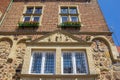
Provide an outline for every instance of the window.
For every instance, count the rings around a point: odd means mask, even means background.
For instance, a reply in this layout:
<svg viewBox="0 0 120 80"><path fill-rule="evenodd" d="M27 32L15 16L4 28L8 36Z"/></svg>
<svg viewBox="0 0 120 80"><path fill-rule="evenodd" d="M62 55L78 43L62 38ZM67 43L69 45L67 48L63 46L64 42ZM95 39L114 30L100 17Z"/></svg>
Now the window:
<svg viewBox="0 0 120 80"><path fill-rule="evenodd" d="M30 16L24 16L24 23L26 21L30 21Z"/></svg>
<svg viewBox="0 0 120 80"><path fill-rule="evenodd" d="M61 14L68 14L68 7L65 8L64 6L62 9L61 7Z"/></svg>
<svg viewBox="0 0 120 80"><path fill-rule="evenodd" d="M32 14L33 12L33 7L28 8L30 7L28 7L26 11L26 14Z"/></svg>
<svg viewBox="0 0 120 80"><path fill-rule="evenodd" d="M61 16L62 20L62 22L67 22L68 20L68 16Z"/></svg>
<svg viewBox="0 0 120 80"><path fill-rule="evenodd" d="M63 63L62 68L62 73L65 74L71 74L69 73L74 74L87 74L87 70L88 72L87 68L87 64L85 52L80 51L82 52L78 51L74 52L75 51L64 51L62 57L62 65Z"/></svg>
<svg viewBox="0 0 120 80"><path fill-rule="evenodd" d="M55 53L51 51L47 52L33 52L31 60L31 66L30 73L34 73L45 74L50 73L51 74L55 73Z"/></svg>
<svg viewBox="0 0 120 80"><path fill-rule="evenodd" d="M40 18L42 13L42 7L26 7L25 13L24 13L23 17L23 21L26 22L27 21L28 22L29 21L40 22Z"/></svg>
<svg viewBox="0 0 120 80"><path fill-rule="evenodd" d="M35 12L33 13L37 14L41 14L42 12L42 8L38 8L40 7L36 8L35 7Z"/></svg>
<svg viewBox="0 0 120 80"><path fill-rule="evenodd" d="M77 7L61 7L60 11L61 23L66 22L79 22L79 18L78 17L79 15L78 14Z"/></svg>
<svg viewBox="0 0 120 80"><path fill-rule="evenodd" d="M38 22L39 22L40 17L38 16L33 16L33 21Z"/></svg>
<svg viewBox="0 0 120 80"><path fill-rule="evenodd" d="M78 22L78 17L76 16L70 16L70 20L73 22Z"/></svg>

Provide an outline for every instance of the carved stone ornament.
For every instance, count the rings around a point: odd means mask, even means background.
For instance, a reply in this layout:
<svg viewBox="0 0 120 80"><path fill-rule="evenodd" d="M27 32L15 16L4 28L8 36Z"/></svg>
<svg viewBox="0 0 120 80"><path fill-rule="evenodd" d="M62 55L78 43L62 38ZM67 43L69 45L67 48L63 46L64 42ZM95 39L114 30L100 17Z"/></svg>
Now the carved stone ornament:
<svg viewBox="0 0 120 80"><path fill-rule="evenodd" d="M11 47L10 42L6 41L0 41L0 80L12 80L10 75L12 74L8 71L11 69L12 71L11 66L11 64L7 63L7 60L10 53L11 48L10 45Z"/></svg>
<svg viewBox="0 0 120 80"><path fill-rule="evenodd" d="M107 45L106 46L105 42L97 39L95 40L94 40L92 45L91 46L93 50L92 49L93 53L93 57L96 69L99 69L100 71L100 75L98 80L112 80L111 75L112 77L111 70L114 70L110 68L113 66L112 65L112 61L111 61L109 49Z"/></svg>
<svg viewBox="0 0 120 80"><path fill-rule="evenodd" d="M50 35L43 39L38 42L77 42L77 41L66 35L59 32L56 33L51 35Z"/></svg>

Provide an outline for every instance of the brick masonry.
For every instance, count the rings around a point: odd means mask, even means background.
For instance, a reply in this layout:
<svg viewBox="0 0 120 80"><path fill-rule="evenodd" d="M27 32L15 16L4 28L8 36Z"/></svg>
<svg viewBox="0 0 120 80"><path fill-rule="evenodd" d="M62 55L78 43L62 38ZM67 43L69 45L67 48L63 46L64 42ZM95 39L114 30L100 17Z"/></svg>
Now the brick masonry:
<svg viewBox="0 0 120 80"><path fill-rule="evenodd" d="M9 11L1 27L0 28L1 31L8 32L13 32L20 31L24 32L28 31L28 29L23 30L22 28L22 30L18 28L18 20L19 22L23 14L23 9L24 11L25 5L31 6L29 5L38 6L44 5L43 16L41 24L43 24L36 30L29 30L34 32L36 31L39 32L50 32L55 30L59 30L58 26L59 24L59 18L58 20L59 14L59 5L77 5L78 7L79 13L80 11L80 16L81 22L83 26L81 27L79 31L82 32L102 32L109 31L106 24L101 12L98 5L94 1L90 3L83 2L79 1L78 3L78 1L74 2L64 1L48 1L42 2L35 0L37 1L27 1L29 2L21 1L17 1L17 0L13 2L12 6Z"/></svg>
<svg viewBox="0 0 120 80"><path fill-rule="evenodd" d="M0 3L0 11L3 15L4 14L10 2L10 0L1 0ZM1 14L0 19L1 21L2 16Z"/></svg>

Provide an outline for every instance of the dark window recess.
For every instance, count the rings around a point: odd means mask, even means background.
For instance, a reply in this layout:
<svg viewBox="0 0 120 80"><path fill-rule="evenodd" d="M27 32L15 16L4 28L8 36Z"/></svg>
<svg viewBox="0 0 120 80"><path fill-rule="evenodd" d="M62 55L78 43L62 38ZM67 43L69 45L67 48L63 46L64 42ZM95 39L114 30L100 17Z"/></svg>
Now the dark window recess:
<svg viewBox="0 0 120 80"><path fill-rule="evenodd" d="M40 18L39 16L34 16L33 21L38 22L39 22Z"/></svg>
<svg viewBox="0 0 120 80"><path fill-rule="evenodd" d="M26 13L27 14L32 14L33 12L33 7L29 8L27 8Z"/></svg>
<svg viewBox="0 0 120 80"><path fill-rule="evenodd" d="M35 8L35 10L34 14L41 14L42 12L42 8Z"/></svg>
<svg viewBox="0 0 120 80"><path fill-rule="evenodd" d="M68 7L62 7L61 10L61 14L68 14Z"/></svg>
<svg viewBox="0 0 120 80"><path fill-rule="evenodd" d="M41 2L47 1L45 0L41 0Z"/></svg>
<svg viewBox="0 0 120 80"><path fill-rule="evenodd" d="M16 73L20 73L21 71L22 70L18 69L17 68Z"/></svg>

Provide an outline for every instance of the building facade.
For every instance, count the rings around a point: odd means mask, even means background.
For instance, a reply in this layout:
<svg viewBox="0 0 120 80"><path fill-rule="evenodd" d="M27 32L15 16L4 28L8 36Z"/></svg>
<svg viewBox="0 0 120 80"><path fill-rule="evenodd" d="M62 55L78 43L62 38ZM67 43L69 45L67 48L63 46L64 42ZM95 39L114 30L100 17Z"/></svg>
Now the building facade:
<svg viewBox="0 0 120 80"><path fill-rule="evenodd" d="M98 5L97 0L15 0L11 0L7 11L2 15L5 17L1 20L0 31L0 80L120 80L120 57L118 52L112 40L112 34L109 30L107 26L103 16Z"/></svg>

